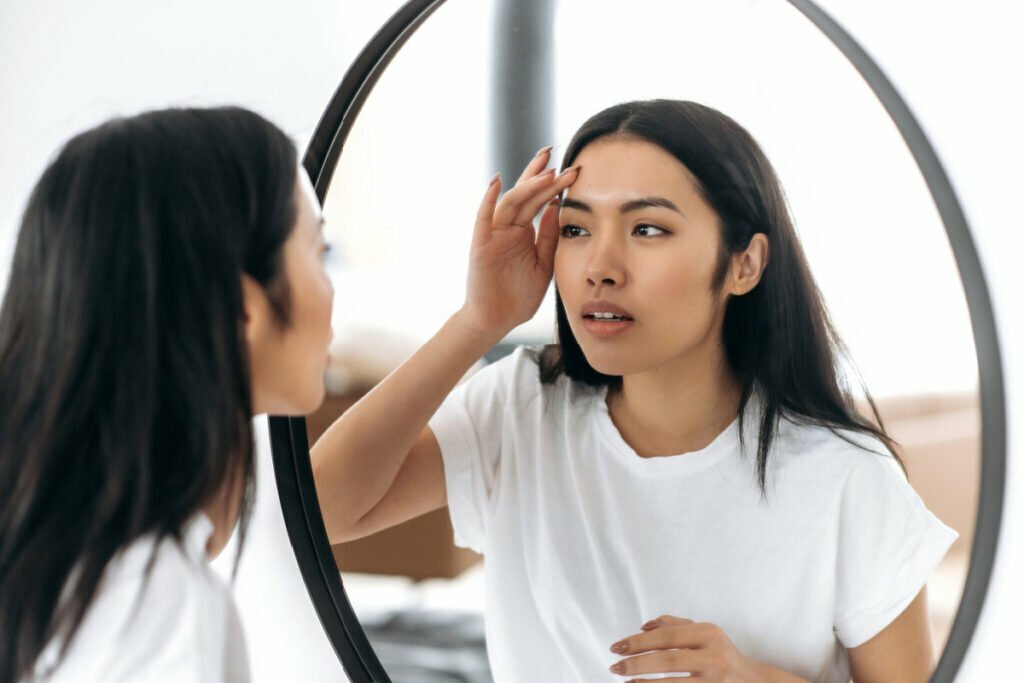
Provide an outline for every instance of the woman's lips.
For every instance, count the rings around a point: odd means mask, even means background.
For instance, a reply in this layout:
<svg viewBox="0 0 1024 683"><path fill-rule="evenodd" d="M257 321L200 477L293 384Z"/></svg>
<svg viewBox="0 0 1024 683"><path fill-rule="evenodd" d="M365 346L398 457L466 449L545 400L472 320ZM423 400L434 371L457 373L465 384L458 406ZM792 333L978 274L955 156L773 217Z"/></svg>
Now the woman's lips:
<svg viewBox="0 0 1024 683"><path fill-rule="evenodd" d="M601 338L610 338L622 334L632 327L634 321L630 319L622 320L618 320L598 319L590 317L584 317L583 322L584 328L592 335Z"/></svg>
<svg viewBox="0 0 1024 683"><path fill-rule="evenodd" d="M612 314L617 317L622 318L632 319L633 317L629 312L615 303L607 300L594 300L583 305L580 312L585 317L595 316L595 314L602 315Z"/></svg>
<svg viewBox="0 0 1024 683"><path fill-rule="evenodd" d="M610 338L626 332L633 324L634 320L631 314L619 305L609 300L593 300L584 304L581 308L584 328L592 335L599 338Z"/></svg>

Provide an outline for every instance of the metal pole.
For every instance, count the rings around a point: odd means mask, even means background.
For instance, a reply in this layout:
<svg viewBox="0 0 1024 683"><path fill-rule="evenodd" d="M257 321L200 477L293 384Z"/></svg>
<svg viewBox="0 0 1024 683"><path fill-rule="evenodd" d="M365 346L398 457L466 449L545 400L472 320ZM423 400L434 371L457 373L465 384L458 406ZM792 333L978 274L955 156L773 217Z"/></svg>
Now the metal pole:
<svg viewBox="0 0 1024 683"><path fill-rule="evenodd" d="M553 30L555 0L496 0L494 31L494 48L491 120L491 153L493 167L501 172L505 189L510 188L534 153L542 147L554 143L554 61Z"/></svg>

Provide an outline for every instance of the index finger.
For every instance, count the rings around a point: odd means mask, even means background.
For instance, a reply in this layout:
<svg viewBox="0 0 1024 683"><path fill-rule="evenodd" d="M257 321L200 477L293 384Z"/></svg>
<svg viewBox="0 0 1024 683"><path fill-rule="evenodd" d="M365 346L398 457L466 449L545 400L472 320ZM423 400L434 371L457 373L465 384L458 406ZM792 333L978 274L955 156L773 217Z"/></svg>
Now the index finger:
<svg viewBox="0 0 1024 683"><path fill-rule="evenodd" d="M625 654L670 649L701 649L707 646L712 637L713 625L708 624L684 623L680 622L664 626L648 631L630 636L616 643L611 647L612 651L618 654Z"/></svg>
<svg viewBox="0 0 1024 683"><path fill-rule="evenodd" d="M490 236L492 227L492 220L501 190L501 177L499 172L491 180L479 207L474 227L473 242L481 245L487 242Z"/></svg>
<svg viewBox="0 0 1024 683"><path fill-rule="evenodd" d="M546 167L550 160L551 146L547 146L539 150L524 169L521 175L516 181L516 185L520 184L532 178L542 172Z"/></svg>
<svg viewBox="0 0 1024 683"><path fill-rule="evenodd" d="M579 167L574 166L555 176L555 169L551 169L515 187L506 193L495 210L495 222L500 225L518 225L523 226L532 221L544 205L575 181Z"/></svg>

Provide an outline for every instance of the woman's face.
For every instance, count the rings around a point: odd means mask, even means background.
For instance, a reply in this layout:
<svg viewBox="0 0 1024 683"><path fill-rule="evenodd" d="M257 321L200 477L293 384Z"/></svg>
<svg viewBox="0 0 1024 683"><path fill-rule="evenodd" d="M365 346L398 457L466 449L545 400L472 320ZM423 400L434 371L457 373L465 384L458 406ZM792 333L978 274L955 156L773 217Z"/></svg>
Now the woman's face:
<svg viewBox="0 0 1024 683"><path fill-rule="evenodd" d="M572 331L591 366L604 374L621 376L665 367L673 362L700 358L719 345L725 294L713 298L711 287L718 258L719 224L717 215L699 194L689 171L673 156L656 145L632 137L601 138L585 147L573 161L581 167L577 181L567 189L560 212L561 235L555 257L555 279Z"/></svg>
<svg viewBox="0 0 1024 683"><path fill-rule="evenodd" d="M324 398L323 379L328 360L328 348L332 338L331 320L334 290L322 262L326 246L323 239L320 205L305 173L300 167L295 188L297 220L284 246L284 276L289 286L291 310L290 323L284 327L274 319L262 289L252 281L246 283L247 334L249 342L254 414L305 415L316 409Z"/></svg>

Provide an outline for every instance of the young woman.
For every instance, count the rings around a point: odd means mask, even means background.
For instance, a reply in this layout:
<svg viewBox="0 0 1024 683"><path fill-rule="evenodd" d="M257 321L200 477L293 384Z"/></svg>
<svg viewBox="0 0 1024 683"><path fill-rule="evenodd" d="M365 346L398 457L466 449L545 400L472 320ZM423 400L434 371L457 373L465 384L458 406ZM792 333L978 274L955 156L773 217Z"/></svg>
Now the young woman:
<svg viewBox="0 0 1024 683"><path fill-rule="evenodd" d="M328 532L335 542L362 536L447 504L459 543L486 554L488 649L497 681L595 681L649 674L689 674L711 681L909 682L926 680L934 662L923 585L956 536L930 514L908 484L884 430L858 415L840 374L840 345L797 240L776 175L753 138L735 122L713 109L689 102L651 101L612 106L586 122L568 146L561 175L547 170L549 150L541 150L504 198L495 179L485 194L474 231L465 304L422 349L343 416L312 449L313 464ZM558 343L542 349L522 348L451 390L482 353L535 313L553 274L556 283ZM543 210L536 238L531 220Z"/></svg>
<svg viewBox="0 0 1024 683"><path fill-rule="evenodd" d="M249 679L243 634L229 590L206 564L224 548L239 519L241 553L254 481L251 417L258 413L305 414L322 402L333 290L323 270L319 206L290 141L279 129L251 111L224 108L157 111L111 121L71 139L39 179L24 214L0 319L0 625L0 681L240 681Z"/></svg>

